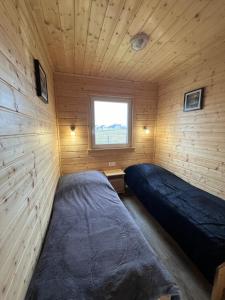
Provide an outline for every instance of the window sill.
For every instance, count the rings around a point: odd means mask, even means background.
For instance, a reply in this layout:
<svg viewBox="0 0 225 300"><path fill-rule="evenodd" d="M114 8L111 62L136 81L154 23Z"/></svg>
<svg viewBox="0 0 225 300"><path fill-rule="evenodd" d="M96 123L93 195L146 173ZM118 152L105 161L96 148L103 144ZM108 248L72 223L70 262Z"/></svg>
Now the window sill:
<svg viewBox="0 0 225 300"><path fill-rule="evenodd" d="M112 151L118 150L133 151L135 150L135 147L120 147L116 148L117 147L113 148L96 148L88 149L88 152L104 151L109 151L114 150Z"/></svg>

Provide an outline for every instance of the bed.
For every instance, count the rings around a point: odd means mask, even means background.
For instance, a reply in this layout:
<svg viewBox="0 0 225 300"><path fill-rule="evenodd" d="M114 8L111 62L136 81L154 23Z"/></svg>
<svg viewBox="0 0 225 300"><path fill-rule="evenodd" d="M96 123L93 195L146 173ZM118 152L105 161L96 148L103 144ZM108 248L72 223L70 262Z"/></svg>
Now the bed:
<svg viewBox="0 0 225 300"><path fill-rule="evenodd" d="M52 216L42 251L27 292L26 299L39 300L53 299L58 300L133 300L145 300L166 299L176 296L172 299L179 299L179 291L166 269L162 266L157 257L141 233L111 185L102 173L95 171L89 171L64 176L60 179L55 197Z"/></svg>
<svg viewBox="0 0 225 300"><path fill-rule="evenodd" d="M128 167L125 171L125 181L129 187L141 201L147 209L158 221L173 237L199 268L208 280L212 283L215 276L216 270L225 260L225 201L191 185L167 170L156 165L150 164L139 164ZM223 275L223 286L225 286L225 276ZM223 274L225 270L223 266Z"/></svg>

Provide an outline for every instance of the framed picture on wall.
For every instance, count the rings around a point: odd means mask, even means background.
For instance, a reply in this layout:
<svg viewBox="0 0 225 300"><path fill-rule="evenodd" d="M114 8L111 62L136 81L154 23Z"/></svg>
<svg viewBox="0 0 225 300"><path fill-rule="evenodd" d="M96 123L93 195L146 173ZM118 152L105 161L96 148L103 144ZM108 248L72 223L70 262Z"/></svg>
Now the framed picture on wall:
<svg viewBox="0 0 225 300"><path fill-rule="evenodd" d="M185 112L190 111L202 109L203 100L203 96L204 88L202 88L188 92L184 94L184 110Z"/></svg>
<svg viewBox="0 0 225 300"><path fill-rule="evenodd" d="M41 98L43 102L47 104L48 102L48 93L47 82L47 78L46 74L39 61L40 60L34 59L35 76L36 82L36 86L37 96Z"/></svg>

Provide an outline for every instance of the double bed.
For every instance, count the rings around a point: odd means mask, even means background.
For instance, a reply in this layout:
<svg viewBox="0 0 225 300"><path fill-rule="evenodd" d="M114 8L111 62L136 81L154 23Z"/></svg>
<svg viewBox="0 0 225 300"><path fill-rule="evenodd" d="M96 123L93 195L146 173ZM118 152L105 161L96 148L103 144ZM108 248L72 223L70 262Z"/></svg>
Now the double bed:
<svg viewBox="0 0 225 300"><path fill-rule="evenodd" d="M49 299L60 300L133 300L145 300L168 299L179 299L179 292L177 287L170 275L160 262L142 234L106 177L102 173L95 171L89 171L64 176L60 179L55 197L52 215L42 252L39 259L26 296L26 300L45 300Z"/></svg>

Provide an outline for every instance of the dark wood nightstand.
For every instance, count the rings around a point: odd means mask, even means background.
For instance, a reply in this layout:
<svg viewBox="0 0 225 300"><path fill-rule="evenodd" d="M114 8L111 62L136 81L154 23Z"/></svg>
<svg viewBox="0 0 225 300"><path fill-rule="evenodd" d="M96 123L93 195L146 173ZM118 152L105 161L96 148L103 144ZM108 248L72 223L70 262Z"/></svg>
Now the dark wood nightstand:
<svg viewBox="0 0 225 300"><path fill-rule="evenodd" d="M122 194L125 193L124 178L124 174L125 174L122 169L116 169L112 170L104 170L103 172L118 194Z"/></svg>

